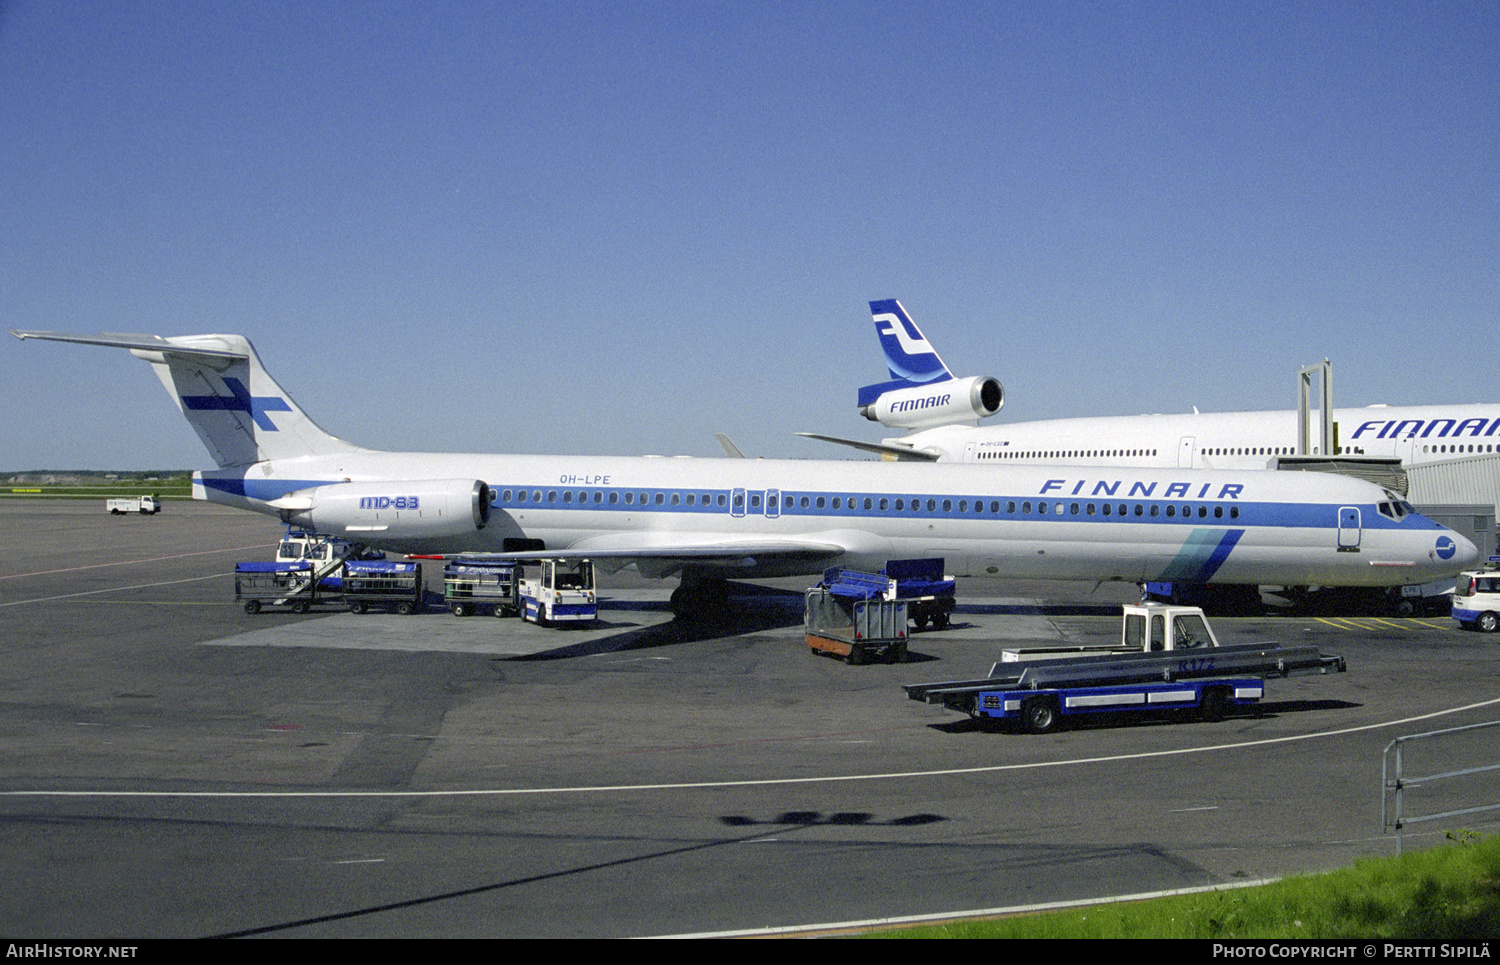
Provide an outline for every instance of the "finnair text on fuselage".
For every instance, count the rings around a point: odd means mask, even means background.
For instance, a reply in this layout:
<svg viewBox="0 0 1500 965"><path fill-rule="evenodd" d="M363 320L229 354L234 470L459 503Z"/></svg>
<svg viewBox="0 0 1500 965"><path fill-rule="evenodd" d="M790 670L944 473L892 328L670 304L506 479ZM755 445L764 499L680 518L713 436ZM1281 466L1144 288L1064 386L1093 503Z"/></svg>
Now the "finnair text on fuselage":
<svg viewBox="0 0 1500 965"><path fill-rule="evenodd" d="M1227 500L1239 500L1245 485L1238 483L1207 483L1173 482L1165 485L1159 497L1166 499L1185 498ZM1069 479L1049 479L1040 487L1039 494L1044 495L1056 492L1066 492L1070 495L1117 496L1125 480L1076 480L1068 489ZM1126 498L1153 498L1159 482L1134 481L1125 494ZM1218 490L1214 496L1208 494L1217 484ZM1085 492L1091 481L1093 485L1092 491ZM1197 486L1196 495L1190 491Z"/></svg>
<svg viewBox="0 0 1500 965"><path fill-rule="evenodd" d="M1364 422L1350 437L1356 439L1368 432L1373 432L1376 427L1382 427L1373 437L1381 439L1448 438L1456 438L1466 435L1470 437L1487 437L1495 435L1500 428L1500 419L1472 418L1461 420L1450 418L1436 418L1428 420L1419 419L1393 420L1372 420Z"/></svg>

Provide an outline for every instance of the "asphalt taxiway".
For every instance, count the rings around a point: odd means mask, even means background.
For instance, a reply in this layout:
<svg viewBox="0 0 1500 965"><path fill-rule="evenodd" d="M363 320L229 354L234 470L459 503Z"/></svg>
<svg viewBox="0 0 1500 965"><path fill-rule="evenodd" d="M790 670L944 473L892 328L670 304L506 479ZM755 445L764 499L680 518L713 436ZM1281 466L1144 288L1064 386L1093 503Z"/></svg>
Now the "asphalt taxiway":
<svg viewBox="0 0 1500 965"><path fill-rule="evenodd" d="M160 517L108 517L94 501L0 501L0 735L0 866L9 885L0 898L0 931L33 938L216 936L578 937L721 933L894 919L1238 882L1339 866L1395 850L1381 823L1381 752L1395 736L1500 718L1500 646L1440 619L1274 617L1214 621L1222 639L1310 643L1348 658L1346 675L1270 681L1262 713L1213 723L1162 720L1096 723L1038 737L984 729L944 709L906 700L899 684L983 674L1005 640L1110 640L1133 587L962 580L954 628L914 636L911 664L853 667L808 653L801 637L799 579L745 588L713 626L683 626L662 606L672 586L623 574L603 578L600 626L559 631L485 617L246 613L233 602L233 561L268 558L280 529L271 520L200 504L170 503ZM1432 767L1485 752L1471 744L1424 751ZM1441 841L1444 824L1412 829L1406 847ZM1474 789L1432 790L1435 808Z"/></svg>

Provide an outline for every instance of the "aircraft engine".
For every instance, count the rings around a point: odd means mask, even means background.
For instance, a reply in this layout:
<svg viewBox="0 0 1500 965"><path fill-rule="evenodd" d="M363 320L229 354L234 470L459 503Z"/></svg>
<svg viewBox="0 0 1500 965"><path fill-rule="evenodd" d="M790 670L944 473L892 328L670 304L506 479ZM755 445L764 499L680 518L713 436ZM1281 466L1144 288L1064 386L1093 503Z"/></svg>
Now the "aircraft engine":
<svg viewBox="0 0 1500 965"><path fill-rule="evenodd" d="M995 415L1003 407L1004 391L1000 382L992 377L972 377L964 379L954 379L919 387L905 388L884 393L872 404L860 410L867 419L892 428L920 429L952 424L974 424L977 419Z"/></svg>
<svg viewBox="0 0 1500 965"><path fill-rule="evenodd" d="M339 483L296 492L271 502L286 523L329 535L382 540L405 539L439 539L466 536L484 528L490 519L491 491L485 482L472 479Z"/></svg>

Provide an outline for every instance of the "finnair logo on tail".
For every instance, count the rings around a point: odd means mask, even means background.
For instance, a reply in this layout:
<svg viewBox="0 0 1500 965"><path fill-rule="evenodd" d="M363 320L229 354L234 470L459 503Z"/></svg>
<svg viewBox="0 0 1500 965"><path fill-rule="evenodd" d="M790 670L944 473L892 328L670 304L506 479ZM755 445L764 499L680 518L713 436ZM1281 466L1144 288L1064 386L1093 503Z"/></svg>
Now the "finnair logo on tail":
<svg viewBox="0 0 1500 965"><path fill-rule="evenodd" d="M233 396L181 396L185 408L194 411L235 411L249 414L258 428L268 431L280 431L266 413L273 411L291 412L291 406L281 397L252 397L249 391L241 381L232 377L227 377L222 380Z"/></svg>
<svg viewBox="0 0 1500 965"><path fill-rule="evenodd" d="M870 302L876 330L893 377L917 383L924 383L951 378L951 374L934 349L911 320L897 300Z"/></svg>

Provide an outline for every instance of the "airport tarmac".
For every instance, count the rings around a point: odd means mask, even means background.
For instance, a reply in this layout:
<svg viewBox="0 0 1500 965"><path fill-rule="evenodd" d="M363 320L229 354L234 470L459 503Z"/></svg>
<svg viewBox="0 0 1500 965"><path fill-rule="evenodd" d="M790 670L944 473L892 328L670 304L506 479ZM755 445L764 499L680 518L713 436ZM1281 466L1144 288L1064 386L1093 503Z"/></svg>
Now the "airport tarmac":
<svg viewBox="0 0 1500 965"><path fill-rule="evenodd" d="M484 616L246 613L233 600L233 562L269 558L281 528L260 516L175 501L158 517L108 517L96 501L0 501L0 734L0 863L9 885L0 900L0 932L28 938L132 938L237 935L317 937L616 937L732 933L874 922L1258 880L1395 853L1395 838L1381 828L1381 753L1394 737L1500 718L1500 638L1458 631L1448 619L1264 617L1214 620L1222 642L1276 639L1345 655L1348 674L1269 681L1261 714L1211 722L1163 720L1093 723L1039 736L989 730L945 709L906 700L899 684L984 674L1005 641L1107 642L1134 587L962 580L954 628L913 636L911 664L852 666L810 654L802 641L800 579L743 588L715 627L682 626L663 607L673 585L624 573L601 578L601 625L559 631ZM1410 766L1440 770L1483 753L1494 742L1470 737L1423 745ZM1406 847L1440 846L1448 828L1493 829L1484 814L1410 828ZM1416 788L1407 805L1439 811L1494 788Z"/></svg>

